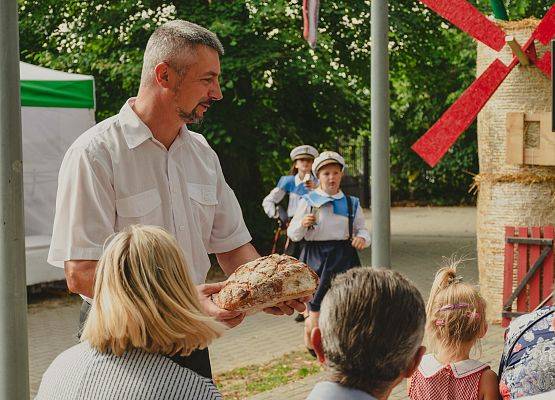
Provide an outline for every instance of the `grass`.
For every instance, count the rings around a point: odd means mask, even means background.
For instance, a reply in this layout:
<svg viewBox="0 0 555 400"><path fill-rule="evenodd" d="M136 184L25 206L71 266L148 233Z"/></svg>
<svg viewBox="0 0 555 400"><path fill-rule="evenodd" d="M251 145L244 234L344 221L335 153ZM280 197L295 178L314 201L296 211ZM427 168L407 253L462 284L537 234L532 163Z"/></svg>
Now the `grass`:
<svg viewBox="0 0 555 400"><path fill-rule="evenodd" d="M225 399L236 400L243 399L261 392L267 391L304 378L322 371L322 369L318 362L308 354L307 350L302 350L286 354L265 364L259 365L252 365L235 369L221 374L215 375L214 379L220 391Z"/></svg>

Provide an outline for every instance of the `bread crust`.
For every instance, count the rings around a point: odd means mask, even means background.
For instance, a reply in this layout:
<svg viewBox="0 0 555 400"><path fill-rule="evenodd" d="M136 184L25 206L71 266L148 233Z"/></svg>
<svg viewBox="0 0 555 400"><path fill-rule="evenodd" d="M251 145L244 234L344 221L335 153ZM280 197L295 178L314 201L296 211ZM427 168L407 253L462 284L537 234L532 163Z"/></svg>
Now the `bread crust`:
<svg viewBox="0 0 555 400"><path fill-rule="evenodd" d="M312 295L318 285L319 279L317 275L309 266L290 256L274 254L269 256L262 257L241 266L230 276L219 293L213 296L214 303L220 308L232 311L252 312L263 308L272 306L284 301L295 299Z"/></svg>

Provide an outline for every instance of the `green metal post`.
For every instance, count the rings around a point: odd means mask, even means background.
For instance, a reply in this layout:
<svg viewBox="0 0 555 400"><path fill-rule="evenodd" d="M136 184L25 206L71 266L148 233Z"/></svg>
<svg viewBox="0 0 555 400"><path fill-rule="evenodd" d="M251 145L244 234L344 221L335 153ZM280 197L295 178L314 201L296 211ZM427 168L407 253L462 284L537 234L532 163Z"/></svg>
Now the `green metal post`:
<svg viewBox="0 0 555 400"><path fill-rule="evenodd" d="M29 399L27 313L24 230L23 207L23 185L20 92L17 0L1 0L0 5L0 217L1 221L0 234L0 400L18 400Z"/></svg>
<svg viewBox="0 0 555 400"><path fill-rule="evenodd" d="M490 2L495 18L499 20L508 21L509 19L503 0L490 0Z"/></svg>

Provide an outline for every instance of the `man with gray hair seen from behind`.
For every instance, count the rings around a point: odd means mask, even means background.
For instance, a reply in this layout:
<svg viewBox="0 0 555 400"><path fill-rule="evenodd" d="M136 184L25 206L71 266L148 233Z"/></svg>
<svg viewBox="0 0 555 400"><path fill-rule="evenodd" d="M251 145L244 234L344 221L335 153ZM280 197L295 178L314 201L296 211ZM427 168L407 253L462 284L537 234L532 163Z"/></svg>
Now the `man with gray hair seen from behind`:
<svg viewBox="0 0 555 400"><path fill-rule="evenodd" d="M210 265L208 253L216 254L219 264L227 275L243 264L260 257L253 246L235 195L225 180L218 157L202 135L189 130L187 124L200 122L211 105L222 98L219 82L220 72L220 56L225 50L214 33L196 24L181 20L173 20L158 27L150 37L146 46L138 96L126 101L119 113L101 122L81 135L68 150L60 168L54 225L48 262L64 269L69 290L84 297L80 321L82 327L90 308L96 266L107 238L132 224L155 225L163 228L174 236L185 257L191 277L197 289L203 311L229 327L234 327L242 321L246 314L219 309L211 300L211 295L220 291L224 283L204 284ZM181 361L183 365L204 376L211 378L208 350L196 350ZM292 314L294 309L304 311L303 298L280 304L264 311L275 314Z"/></svg>
<svg viewBox="0 0 555 400"><path fill-rule="evenodd" d="M391 392L403 379L411 376L418 366L426 349L421 345L423 338L426 318L424 302L421 295L413 284L397 272L389 270L363 267L353 269L336 277L321 304L319 327L314 328L311 333L311 342L319 361L327 366L331 374L328 380L317 384L306 400L386 400Z"/></svg>

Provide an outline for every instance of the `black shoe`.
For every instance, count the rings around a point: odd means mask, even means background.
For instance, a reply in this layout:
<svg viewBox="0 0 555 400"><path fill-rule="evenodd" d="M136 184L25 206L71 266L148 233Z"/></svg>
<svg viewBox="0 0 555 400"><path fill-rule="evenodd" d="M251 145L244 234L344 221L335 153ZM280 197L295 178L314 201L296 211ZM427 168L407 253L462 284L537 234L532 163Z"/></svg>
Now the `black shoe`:
<svg viewBox="0 0 555 400"><path fill-rule="evenodd" d="M312 357L317 358L317 356L314 350L310 348L307 347L307 350Z"/></svg>
<svg viewBox="0 0 555 400"><path fill-rule="evenodd" d="M303 314L299 313L295 318L295 321L298 322L304 322L305 318Z"/></svg>

